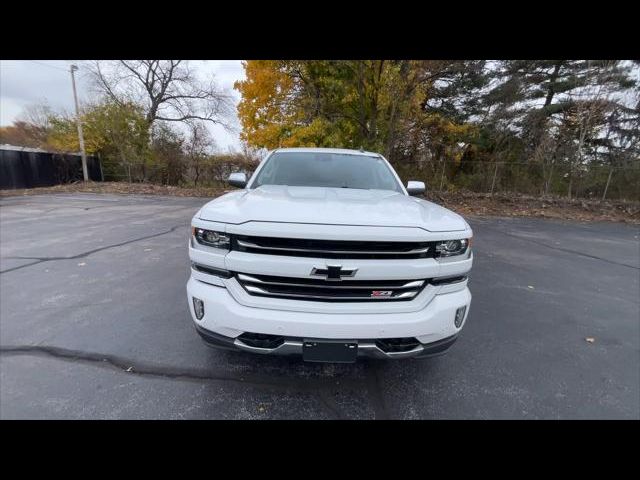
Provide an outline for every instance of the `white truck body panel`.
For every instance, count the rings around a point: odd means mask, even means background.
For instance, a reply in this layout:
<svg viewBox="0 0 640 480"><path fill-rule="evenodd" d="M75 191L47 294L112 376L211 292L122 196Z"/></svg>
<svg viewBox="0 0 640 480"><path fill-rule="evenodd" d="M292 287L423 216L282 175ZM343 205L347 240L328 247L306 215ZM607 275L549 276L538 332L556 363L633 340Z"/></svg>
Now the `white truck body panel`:
<svg viewBox="0 0 640 480"><path fill-rule="evenodd" d="M207 203L193 217L191 226L229 236L231 246L226 249L203 245L193 234L189 242L189 254L193 267L187 287L190 312L201 336L212 335L240 349L260 353L301 353L305 339L341 339L357 342L359 350L385 358L402 358L428 352L430 345L453 341L466 322L471 299L466 276L474 262L470 244L463 254L445 257L434 251L442 241L471 240L473 234L469 225L461 216L431 202L408 195L406 191L276 185L263 185L251 188L258 172L265 164L264 160L244 189L228 193ZM421 344L397 351L376 343L376 339L416 339ZM276 348L249 345L246 335L270 336L284 339ZM336 149L279 149L288 152L329 152L383 158L375 153ZM362 246L363 254L346 254L338 249L348 243ZM417 245L419 255L393 251L395 245ZM326 296L342 291L353 291L358 300L345 300ZM198 319L194 307L195 299L204 303L204 314ZM371 287L370 297L363 296L369 285L394 284L379 291ZM378 247L390 248L389 253L367 252ZM337 269L339 278L332 277L328 269ZM316 296L299 293L308 291L322 292ZM327 277L318 278L317 269ZM427 254L419 250L427 244ZM318 244L329 250L318 251ZM403 299L402 292L411 292Z"/></svg>

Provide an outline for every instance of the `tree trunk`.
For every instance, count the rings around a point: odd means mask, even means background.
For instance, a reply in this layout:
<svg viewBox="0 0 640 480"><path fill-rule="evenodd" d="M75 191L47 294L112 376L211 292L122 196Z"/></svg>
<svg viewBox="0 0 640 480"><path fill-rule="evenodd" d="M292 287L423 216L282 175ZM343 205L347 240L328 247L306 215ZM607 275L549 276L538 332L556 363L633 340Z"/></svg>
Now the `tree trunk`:
<svg viewBox="0 0 640 480"><path fill-rule="evenodd" d="M544 105L545 107L549 106L552 102L553 98L555 94L555 84L558 77L559 71L563 61L561 60L554 65L554 69L549 80L547 94Z"/></svg>
<svg viewBox="0 0 640 480"><path fill-rule="evenodd" d="M357 70L358 74L358 78L356 79L357 91L359 98L359 104L360 110L358 114L361 132L361 141L363 142L367 140L369 136L369 124L367 116L366 90L363 66L363 62L357 62L358 68ZM363 144L358 147L363 148Z"/></svg>
<svg viewBox="0 0 640 480"><path fill-rule="evenodd" d="M494 173L491 186L490 193L493 196L495 184L497 176L498 168L498 162L495 162L495 166Z"/></svg>
<svg viewBox="0 0 640 480"><path fill-rule="evenodd" d="M578 165L582 165L583 155L583 148L588 126L588 117L581 122L579 138L578 151ZM572 194L573 172L573 160L571 160L569 166L569 179L568 198L571 199ZM587 111L587 116L589 113Z"/></svg>
<svg viewBox="0 0 640 480"><path fill-rule="evenodd" d="M560 148L560 143L556 141L556 145L551 159L549 173L546 179L544 186L544 195L548 195L550 186L553 176L553 172L558 156L558 152ZM544 162L543 165L544 168Z"/></svg>
<svg viewBox="0 0 640 480"><path fill-rule="evenodd" d="M144 158L142 161L142 177L143 183L146 182L147 178L147 170L146 161Z"/></svg>
<svg viewBox="0 0 640 480"><path fill-rule="evenodd" d="M98 159L100 171L101 181L104 182L104 177L102 163L102 158L100 154L98 154Z"/></svg>
<svg viewBox="0 0 640 480"><path fill-rule="evenodd" d="M549 175L548 176L545 183L544 194L544 195L548 195L549 191L550 183L552 179L554 166L554 162L553 161L550 165Z"/></svg>
<svg viewBox="0 0 640 480"><path fill-rule="evenodd" d="M368 141L371 149L374 146L378 136L378 105L380 85L384 64L384 60L380 60L378 64L377 72L375 73L376 77L372 79L372 87L373 91L371 95L370 110L371 108L370 117L369 137Z"/></svg>
<svg viewBox="0 0 640 480"><path fill-rule="evenodd" d="M119 149L120 161L126 172L127 173L128 183L132 183L131 180L131 168L129 163L126 158L122 149Z"/></svg>
<svg viewBox="0 0 640 480"><path fill-rule="evenodd" d="M601 201L605 201L608 190L612 176L613 170L613 166L610 166L610 167L607 180L604 191L602 197Z"/></svg>
<svg viewBox="0 0 640 480"><path fill-rule="evenodd" d="M411 86L407 84L400 94L397 92L392 101L391 111L389 116L387 132L387 140L385 150L385 155L389 158L394 145L395 145L396 129L398 104L400 101L404 101L406 94L411 90ZM402 61L399 71L402 78L404 78L408 73L409 62L405 61Z"/></svg>

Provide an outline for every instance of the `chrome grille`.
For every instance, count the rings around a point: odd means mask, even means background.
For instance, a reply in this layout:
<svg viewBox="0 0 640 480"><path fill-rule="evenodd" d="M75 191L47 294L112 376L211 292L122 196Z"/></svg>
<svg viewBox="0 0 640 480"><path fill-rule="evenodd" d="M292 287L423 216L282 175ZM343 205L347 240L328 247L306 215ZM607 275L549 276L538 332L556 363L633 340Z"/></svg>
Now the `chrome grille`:
<svg viewBox="0 0 640 480"><path fill-rule="evenodd" d="M354 280L332 281L301 278L260 275L237 273L236 279L250 295L295 299L300 300L341 302L376 301L405 301L410 300L417 296L427 283L427 280Z"/></svg>
<svg viewBox="0 0 640 480"><path fill-rule="evenodd" d="M254 253L303 257L332 258L348 259L352 258L369 259L397 259L432 258L436 256L435 242L383 242L361 241L323 240L268 237L234 236L232 249Z"/></svg>

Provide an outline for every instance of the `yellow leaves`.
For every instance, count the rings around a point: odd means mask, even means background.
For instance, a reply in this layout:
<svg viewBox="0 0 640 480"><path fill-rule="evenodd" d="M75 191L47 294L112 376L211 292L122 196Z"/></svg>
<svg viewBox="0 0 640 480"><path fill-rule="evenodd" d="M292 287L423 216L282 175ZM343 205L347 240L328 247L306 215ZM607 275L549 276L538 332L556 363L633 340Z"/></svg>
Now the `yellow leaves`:
<svg viewBox="0 0 640 480"><path fill-rule="evenodd" d="M282 140L281 147L320 147L327 146L324 141L326 133L330 127L325 119L319 118L315 118L310 124L301 126L291 131L288 137Z"/></svg>
<svg viewBox="0 0 640 480"><path fill-rule="evenodd" d="M430 138L435 139L440 143L444 145L454 145L466 142L477 133L478 126L467 123L456 123L449 119L438 113L422 114L421 120L423 128L428 134Z"/></svg>
<svg viewBox="0 0 640 480"><path fill-rule="evenodd" d="M241 139L259 147L274 148L278 147L282 140L287 140L287 127L294 119L288 107L287 98L292 93L293 79L286 71L284 62L263 60L243 61L246 76L246 80L238 81L233 86L242 94L242 99L238 107L238 115L243 128Z"/></svg>
<svg viewBox="0 0 640 480"><path fill-rule="evenodd" d="M58 117L51 120L51 130L48 136L47 141L48 146L55 150L65 152L77 152L80 150L78 138L77 125L73 118ZM87 151L90 155L93 152Z"/></svg>
<svg viewBox="0 0 640 480"><path fill-rule="evenodd" d="M108 102L90 106L81 114L86 152L91 155L104 150L130 155L132 150L141 151L148 147L148 125L140 108L132 104L121 105ZM47 141L48 146L53 149L66 152L78 152L79 148L77 125L74 117L60 117L51 118L51 127Z"/></svg>
<svg viewBox="0 0 640 480"><path fill-rule="evenodd" d="M301 146L324 146L354 148L362 147L378 151L388 150L401 135L412 135L423 138L417 141L434 140L456 152L457 145L473 133L472 126L453 122L436 113L426 113L424 107L428 86L421 77L420 62L380 60L366 61L278 61L257 60L243 62L247 79L236 82L234 86L242 95L238 108L238 115L242 126L241 139L253 146L270 148Z"/></svg>

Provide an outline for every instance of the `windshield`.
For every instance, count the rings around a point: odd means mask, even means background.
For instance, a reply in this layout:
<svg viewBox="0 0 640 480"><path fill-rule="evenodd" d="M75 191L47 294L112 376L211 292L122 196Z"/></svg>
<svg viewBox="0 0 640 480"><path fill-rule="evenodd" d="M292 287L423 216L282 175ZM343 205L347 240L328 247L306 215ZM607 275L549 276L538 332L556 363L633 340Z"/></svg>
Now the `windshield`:
<svg viewBox="0 0 640 480"><path fill-rule="evenodd" d="M274 154L266 160L266 164L259 172L251 188L256 188L262 185L276 185L341 188L390 190L402 193L401 187L390 169L382 158L362 155L315 152L280 152Z"/></svg>

